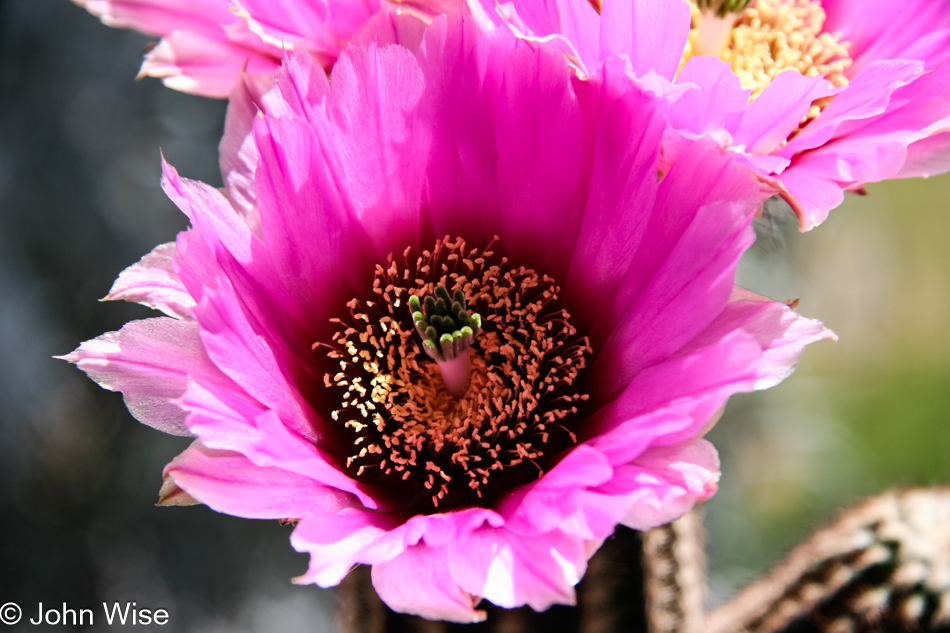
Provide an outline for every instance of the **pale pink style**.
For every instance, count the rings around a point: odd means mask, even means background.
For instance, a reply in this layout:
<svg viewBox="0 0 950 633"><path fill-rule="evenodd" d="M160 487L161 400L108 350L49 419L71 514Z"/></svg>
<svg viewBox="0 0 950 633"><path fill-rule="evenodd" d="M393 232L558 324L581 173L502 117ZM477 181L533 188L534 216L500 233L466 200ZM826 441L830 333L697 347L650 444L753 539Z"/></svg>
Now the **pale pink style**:
<svg viewBox="0 0 950 633"><path fill-rule="evenodd" d="M109 297L142 302L166 313L84 343L67 357L105 388L122 392L135 417L161 430L198 439L166 468L166 476L193 497L219 511L243 517L299 519L290 542L311 557L310 568L296 582L335 586L355 564L372 565L373 584L390 608L435 619L471 622L485 617L476 607L482 598L504 607L570 605L589 558L619 523L642 530L670 521L715 492L720 474L717 453L700 435L733 393L772 386L788 376L806 344L833 335L818 322L800 316L787 306L734 286L736 263L755 238L750 225L759 196L753 177L714 143L700 139L657 181L664 121L657 100L628 79L622 58L610 58L595 72L603 81L578 80L562 55L519 40L506 29L491 29L478 13L459 19L437 18L411 46L391 45L392 30L379 35L379 44L349 48L338 58L330 81L308 55L291 54L267 91L248 83L233 96L223 148L228 194L184 178L165 165L164 189L193 223L173 244L162 245L120 276ZM324 411L332 407L313 343L331 339L331 318L345 313L348 299L368 291L375 267L391 253L428 248L444 234L484 247L496 235L507 258L558 279L562 304L594 350L580 383L590 396L583 416L569 419L577 439L561 454L544 458L541 478L505 490L490 502L415 513L395 488L355 477L333 440L342 430Z"/></svg>
<svg viewBox="0 0 950 633"><path fill-rule="evenodd" d="M840 31L854 63L845 73L850 84L836 89L821 77L806 77L795 71L781 72L762 94L752 102L728 64L715 57L695 56L677 73L690 25L690 12L684 0L605 0L601 16L584 0L514 0L500 5L484 0L486 20L506 25L523 38L564 50L583 77L594 72L603 57L626 56L632 72L646 88L667 95L670 130L664 137L664 165L675 161L685 143L700 136L710 137L745 162L761 179L764 195L782 194L792 205L804 231L819 225L842 200L845 191L890 178L934 175L950 168L950 2L926 0L820 0L827 15L825 32ZM786 143L815 99L835 97L823 112Z"/></svg>

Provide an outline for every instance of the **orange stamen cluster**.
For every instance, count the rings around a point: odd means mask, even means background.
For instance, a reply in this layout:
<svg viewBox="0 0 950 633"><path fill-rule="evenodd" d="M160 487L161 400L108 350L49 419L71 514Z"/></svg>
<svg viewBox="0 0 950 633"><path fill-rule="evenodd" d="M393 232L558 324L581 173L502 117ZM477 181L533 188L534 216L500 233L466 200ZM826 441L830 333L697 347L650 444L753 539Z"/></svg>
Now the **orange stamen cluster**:
<svg viewBox="0 0 950 633"><path fill-rule="evenodd" d="M349 318L332 320L339 325L328 354L340 368L338 373L325 375L325 387L340 394L341 406L330 415L353 433L356 450L345 463L355 476L418 484L430 496L433 512L448 496L476 503L496 476L524 464L531 468L531 480L541 475L540 457L577 441L570 428L580 403L588 398L574 387L591 351L587 338L579 336L567 312L558 305L559 288L550 277L524 267L516 267L491 250L494 241L482 252L448 236L410 262L410 248L404 252L402 266L390 256L386 267L376 266L371 299L348 301ZM439 284L452 293L459 289L482 318L483 329L467 352L472 372L467 391L457 399L446 390L437 364L425 354L408 305L410 296L432 295Z"/></svg>

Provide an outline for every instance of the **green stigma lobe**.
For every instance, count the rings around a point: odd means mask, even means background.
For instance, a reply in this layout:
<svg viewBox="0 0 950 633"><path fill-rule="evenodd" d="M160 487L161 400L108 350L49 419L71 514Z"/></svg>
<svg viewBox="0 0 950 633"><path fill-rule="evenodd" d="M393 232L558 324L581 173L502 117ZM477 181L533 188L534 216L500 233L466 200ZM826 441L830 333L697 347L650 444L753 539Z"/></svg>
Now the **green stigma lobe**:
<svg viewBox="0 0 950 633"><path fill-rule="evenodd" d="M410 297L409 302L413 323L417 331L423 340L423 348L429 356L438 362L445 362L453 360L465 352L471 345L481 329L481 317L476 313L470 313L466 308L465 294L460 290L456 290L451 295L444 286L439 285L435 287L434 296L429 295L420 300L418 296Z"/></svg>
<svg viewBox="0 0 950 633"><path fill-rule="evenodd" d="M717 16L722 17L730 13L736 14L745 10L752 0L696 0L697 7L701 10L714 12Z"/></svg>

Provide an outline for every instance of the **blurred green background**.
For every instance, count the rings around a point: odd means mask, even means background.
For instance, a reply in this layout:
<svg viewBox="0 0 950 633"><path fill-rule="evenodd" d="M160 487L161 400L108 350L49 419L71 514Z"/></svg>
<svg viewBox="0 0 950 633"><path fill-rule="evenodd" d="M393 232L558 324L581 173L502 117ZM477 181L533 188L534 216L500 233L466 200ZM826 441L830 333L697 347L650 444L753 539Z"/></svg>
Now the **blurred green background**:
<svg viewBox="0 0 950 633"><path fill-rule="evenodd" d="M719 494L706 504L711 574L711 603L717 603L767 569L818 526L833 519L839 509L892 487L950 483L950 176L869 184L867 196L850 195L820 228L800 235L789 210L756 221L760 238L743 260L738 283L779 300L800 298L799 313L821 320L838 334L840 341L822 341L807 348L794 375L773 390L736 396L710 437L722 454L723 472Z"/></svg>
<svg viewBox="0 0 950 633"><path fill-rule="evenodd" d="M137 600L141 606L174 610L175 631L328 631L332 593L288 582L306 568L306 557L291 551L288 529L271 522L241 520L200 508L154 508L163 465L188 445L187 439L164 436L133 421L118 395L107 392L52 355L67 353L79 343L151 312L139 306L97 303L118 273L159 243L173 239L186 221L159 189L159 147L183 175L220 185L215 148L223 126L224 103L171 92L152 80L133 82L148 37L110 29L66 0L3 0L0 4L0 410L0 601L94 604L102 600ZM706 504L713 604L759 575L844 506L890 487L950 482L950 176L931 179L870 185L867 197L850 196L820 229L801 235L788 212L777 211L759 221L760 239L743 261L739 282L776 299L801 298L800 313L821 319L841 337L808 347L796 373L774 390L735 397L710 437L722 453L723 471L719 494Z"/></svg>

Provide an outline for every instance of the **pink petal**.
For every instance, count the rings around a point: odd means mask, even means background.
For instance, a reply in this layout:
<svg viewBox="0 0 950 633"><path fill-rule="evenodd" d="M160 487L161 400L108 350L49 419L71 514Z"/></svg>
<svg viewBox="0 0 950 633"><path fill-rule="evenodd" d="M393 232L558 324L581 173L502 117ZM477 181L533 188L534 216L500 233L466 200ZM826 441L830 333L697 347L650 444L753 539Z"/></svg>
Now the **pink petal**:
<svg viewBox="0 0 950 633"><path fill-rule="evenodd" d="M443 547L466 537L471 533L485 525L495 527L499 527L504 524L504 519L493 509L478 507L471 507L466 509L428 515L415 515L407 521L404 539L407 544L413 545L423 540L429 545L435 547Z"/></svg>
<svg viewBox="0 0 950 633"><path fill-rule="evenodd" d="M428 619L467 623L485 621L486 613L473 608L481 599L463 591L449 573L446 548L434 548L423 545L417 545L406 549L403 553L392 560L372 566L373 584L382 600L392 609L398 612L415 614Z"/></svg>
<svg viewBox="0 0 950 633"><path fill-rule="evenodd" d="M164 191L208 241L212 248L219 248L230 253L241 262L251 262L251 244L254 237L247 224L218 190L202 182L181 178L176 170L163 159L163 171L162 186Z"/></svg>
<svg viewBox="0 0 950 633"><path fill-rule="evenodd" d="M704 439L696 439L677 445L650 448L629 466L617 468L617 476L603 491L618 495L623 490L629 490L627 501L629 508L622 524L634 529L645 530L665 524L682 516L698 502L712 496L717 490L720 473L718 456L714 447Z"/></svg>
<svg viewBox="0 0 950 633"><path fill-rule="evenodd" d="M691 17L688 5L681 0L617 0L603 3L601 11L600 57L605 58L614 55L627 55L632 63L633 72L639 76L647 75L651 70L662 77L673 79L681 58L690 27Z"/></svg>
<svg viewBox="0 0 950 633"><path fill-rule="evenodd" d="M410 12L379 11L370 18L353 36L350 40L349 45L355 47L364 47L373 44L381 48L389 44L397 44L414 53L418 50L428 22Z"/></svg>
<svg viewBox="0 0 950 633"><path fill-rule="evenodd" d="M276 467L299 474L323 484L355 495L367 507L376 508L376 503L362 486L342 473L333 463L331 458L311 441L291 432L275 412L266 410L247 396L236 390L215 389L192 381L179 401L180 406L189 413L187 420L188 428L209 448L240 453L259 467Z"/></svg>
<svg viewBox="0 0 950 633"><path fill-rule="evenodd" d="M527 604L537 611L542 611L555 604L575 604L575 593L573 587L586 572L587 551L584 542L556 531L527 538L502 528L483 527L464 539L450 545L447 550L449 569L452 577L464 591L484 598L501 607L514 608Z"/></svg>
<svg viewBox="0 0 950 633"><path fill-rule="evenodd" d="M603 453L614 466L636 458L648 445L677 443L697 434L734 393L753 390L763 361L763 350L748 333L734 330L714 343L646 369L635 377L616 400L599 412L591 424L598 434L588 442Z"/></svg>
<svg viewBox="0 0 950 633"><path fill-rule="evenodd" d="M533 483L522 487L503 500L501 507L507 529L530 538L556 529L581 539L602 539L611 535L623 511L615 513L610 509L616 506L615 500L586 492L609 481L613 475L613 469L603 453L583 444L576 447L550 471Z"/></svg>
<svg viewBox="0 0 950 633"><path fill-rule="evenodd" d="M859 187L865 183L894 177L900 173L907 155L907 147L913 143L950 128L950 65L913 78L922 69L917 62L880 62L869 67L866 72L881 70L884 76L892 79L887 88L887 101L874 101L873 91L866 95L876 105L867 118L854 119L844 118L835 129L835 137L820 147L799 154L780 178L801 209L802 230L807 230L820 223L827 215L827 210L838 204L843 197L841 190ZM903 78L893 75L901 67L904 73Z"/></svg>
<svg viewBox="0 0 950 633"><path fill-rule="evenodd" d="M824 172L819 160L811 160L807 156L798 159L797 163L782 173L781 182L795 202L793 206L800 222L800 231L808 231L822 223L828 217L830 210L839 206L844 200L844 183L823 177Z"/></svg>
<svg viewBox="0 0 950 633"><path fill-rule="evenodd" d="M726 308L714 322L691 342L684 351L712 344L736 330L751 334L762 348L764 354L761 362L757 363L755 389L764 389L776 385L790 375L806 345L824 339L837 340L837 336L819 321L803 317L782 302L777 302L740 287L736 286Z"/></svg>
<svg viewBox="0 0 950 633"><path fill-rule="evenodd" d="M741 122L733 134L734 144L745 148L746 153L767 154L780 149L789 136L798 126L814 100L836 94L840 90L832 87L823 77L806 77L795 71L783 71L776 76L758 98L751 102L747 107Z"/></svg>
<svg viewBox="0 0 950 633"><path fill-rule="evenodd" d="M347 41L380 7L378 0L337 0L314 2L301 2L297 0L237 0L233 3L239 8L239 15L245 18L251 31L267 43L280 49L301 47L317 53L325 65L331 64Z"/></svg>
<svg viewBox="0 0 950 633"><path fill-rule="evenodd" d="M273 90L274 79L268 76L255 76L243 75L233 88L229 97L224 133L218 147L220 168L229 200L237 212L241 214L251 231L260 236L260 217L254 187L259 154L252 134L253 122L259 112L268 109L268 92Z"/></svg>
<svg viewBox="0 0 950 633"><path fill-rule="evenodd" d="M153 35L163 35L177 29L185 29L202 32L212 32L220 30L220 24L236 21L236 17L229 11L226 3L219 0L74 0L81 6L100 18L104 24L119 28L132 28Z"/></svg>
<svg viewBox="0 0 950 633"><path fill-rule="evenodd" d="M903 178L916 177L927 177L950 171L950 132L939 133L913 143L907 147L907 158L900 172L897 177Z"/></svg>
<svg viewBox="0 0 950 633"><path fill-rule="evenodd" d="M201 325L201 339L208 355L220 370L231 378L256 400L269 408L274 409L291 428L305 436L312 436L314 432L310 422L311 414L305 400L298 391L289 373L294 364L288 351L275 347L274 342L260 335L241 308L241 302L231 285L222 280L218 289L209 289L194 314Z"/></svg>
<svg viewBox="0 0 950 633"><path fill-rule="evenodd" d="M697 56L689 59L677 76L676 82L681 85L694 84L697 88L687 91L667 109L670 125L675 128L688 130L697 134L723 129L732 132L738 128L749 102L750 90L743 89L738 77L733 73L729 64L715 57L707 56Z"/></svg>
<svg viewBox="0 0 950 633"><path fill-rule="evenodd" d="M202 96L226 98L243 71L254 74L268 74L277 68L277 60L269 55L262 54L249 47L228 41L223 31L211 35L194 31L176 30L167 34L145 57L139 75L160 78L167 87Z"/></svg>
<svg viewBox="0 0 950 633"><path fill-rule="evenodd" d="M781 155L790 157L798 152L820 146L828 142L845 121L865 119L882 114L887 108L895 90L913 81L923 72L923 65L918 62L899 60L890 60L875 63L857 76L851 82L825 109L820 116L808 125L780 151Z"/></svg>
<svg viewBox="0 0 950 633"><path fill-rule="evenodd" d="M324 114L330 89L328 77L323 68L315 64L312 58L308 55L296 52L289 52L284 56L280 69L273 75L275 90L272 94L274 98L266 104L265 113L274 118L280 118L291 114L298 115L315 124Z"/></svg>
<svg viewBox="0 0 950 633"><path fill-rule="evenodd" d="M194 300L187 291L173 266L176 250L174 242L159 245L135 264L123 271L115 282L104 300L122 300L139 303L161 311L169 316L186 319L190 318L195 304Z"/></svg>
<svg viewBox="0 0 950 633"><path fill-rule="evenodd" d="M337 584L351 567L357 564L379 564L391 561L410 548L423 545L439 549L468 538L470 534L484 527L494 528L503 525L501 517L492 510L483 508L470 508L465 510L429 515L415 515L407 521L399 515L353 509L330 515L311 515L299 525L292 538L292 543L298 551L308 551L311 555L310 569L297 582L315 582L323 587Z"/></svg>
<svg viewBox="0 0 950 633"><path fill-rule="evenodd" d="M172 476L176 484L197 500L220 512L247 518L270 519L300 518L313 513L335 513L357 502L352 496L337 489L324 486L309 478L278 468L257 466L239 453L210 449L197 442L166 466L164 476Z"/></svg>
<svg viewBox="0 0 950 633"><path fill-rule="evenodd" d="M266 256L274 263L270 279L260 278L262 288L282 292L275 298L285 314L293 316L301 329L314 336L328 338L329 320L352 295L346 288L362 288L378 260L365 253L361 228L344 198L346 191L331 163L337 160L322 147L313 130L307 123L291 116L279 119L259 118L255 124L255 137L261 156L256 175L256 188L261 216L263 240L266 245ZM312 338L307 346L320 338Z"/></svg>
<svg viewBox="0 0 950 633"><path fill-rule="evenodd" d="M197 323L164 317L128 322L120 331L106 333L96 339L85 342L73 352L61 358L77 365L105 389L122 392L129 411L140 421L161 431L175 435L192 435L184 423L186 413L175 402L184 393L189 375L204 377L214 383L229 382L209 360L199 337Z"/></svg>
<svg viewBox="0 0 950 633"><path fill-rule="evenodd" d="M822 7L828 15L823 29L828 32L841 31L843 40L849 41L849 52L855 62L849 70L850 77L856 75L873 62L886 59L928 59L913 54L913 48L931 34L950 28L950 15L943 4L926 0L909 0L897 4L889 0L866 0L860 3L849 0L822 0ZM936 47L930 50L945 58L950 50L945 46L941 52Z"/></svg>
<svg viewBox="0 0 950 633"><path fill-rule="evenodd" d="M569 61L587 75L586 69L595 68L599 60L599 46L600 17L591 4L585 0L555 0L551 2L517 1L498 4L482 0L487 16L497 12L501 19L517 36L542 45L550 42L567 57Z"/></svg>
<svg viewBox="0 0 950 633"><path fill-rule="evenodd" d="M880 116L864 120L845 121L838 129L836 139L813 153L836 154L846 158L850 168L847 174L852 181L848 185L877 181L894 176L902 167L907 145L931 135L950 130L950 64L941 68L924 74L915 80L895 90L886 111ZM844 170L838 169L828 171L841 176L845 175Z"/></svg>
<svg viewBox="0 0 950 633"><path fill-rule="evenodd" d="M316 514L305 517L297 526L291 536L291 544L297 551L310 553L311 557L308 571L293 581L298 584L314 583L324 587L336 586L342 580L353 566L360 563L380 563L394 558L406 550L400 539L385 539L386 534L396 527L392 517L383 514L371 513L354 509L346 509L334 514ZM374 556L366 557L365 552L381 541L386 545L377 548Z"/></svg>

